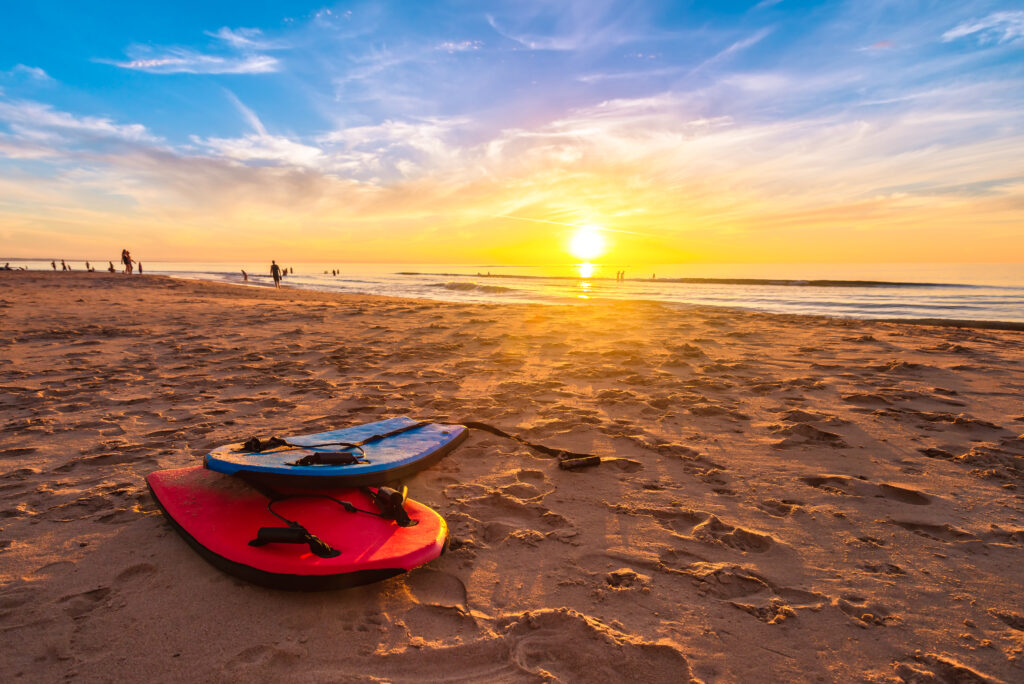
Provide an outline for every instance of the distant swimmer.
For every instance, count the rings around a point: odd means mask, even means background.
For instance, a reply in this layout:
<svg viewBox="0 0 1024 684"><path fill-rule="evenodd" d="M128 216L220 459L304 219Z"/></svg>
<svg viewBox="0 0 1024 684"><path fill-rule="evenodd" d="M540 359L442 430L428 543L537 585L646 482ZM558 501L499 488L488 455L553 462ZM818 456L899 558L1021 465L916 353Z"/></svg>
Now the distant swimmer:
<svg viewBox="0 0 1024 684"><path fill-rule="evenodd" d="M276 263L276 261L272 260L272 265L270 270L274 281L275 288L280 289L280 283L282 275L282 270Z"/></svg>
<svg viewBox="0 0 1024 684"><path fill-rule="evenodd" d="M248 276L247 272L243 269L241 271L243 277L243 281L248 282Z"/></svg>

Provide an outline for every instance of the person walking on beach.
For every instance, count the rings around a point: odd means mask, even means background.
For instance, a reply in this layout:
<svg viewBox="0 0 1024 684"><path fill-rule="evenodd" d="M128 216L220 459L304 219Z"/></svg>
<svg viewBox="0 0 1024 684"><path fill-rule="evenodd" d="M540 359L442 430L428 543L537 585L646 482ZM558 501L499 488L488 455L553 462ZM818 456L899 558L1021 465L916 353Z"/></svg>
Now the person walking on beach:
<svg viewBox="0 0 1024 684"><path fill-rule="evenodd" d="M138 264L138 271L139 275L142 275L143 273L143 267L141 262L137 262Z"/></svg>
<svg viewBox="0 0 1024 684"><path fill-rule="evenodd" d="M51 261L51 265L54 271L56 271L56 265L55 261Z"/></svg>
<svg viewBox="0 0 1024 684"><path fill-rule="evenodd" d="M62 272L65 272L69 270L69 269L64 259L63 261L63 258L61 262L62 266Z"/></svg>
<svg viewBox="0 0 1024 684"><path fill-rule="evenodd" d="M271 270L271 274L273 278L275 287L276 289L280 289L280 282L282 274L282 270L276 263L276 261L272 260Z"/></svg>

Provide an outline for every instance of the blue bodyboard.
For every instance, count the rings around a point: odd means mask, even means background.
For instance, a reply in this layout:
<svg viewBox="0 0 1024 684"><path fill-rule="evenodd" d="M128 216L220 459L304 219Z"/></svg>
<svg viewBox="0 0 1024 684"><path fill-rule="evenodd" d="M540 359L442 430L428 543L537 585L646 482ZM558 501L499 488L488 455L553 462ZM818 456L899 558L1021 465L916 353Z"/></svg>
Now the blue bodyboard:
<svg viewBox="0 0 1024 684"><path fill-rule="evenodd" d="M230 444L216 448L205 456L205 466L211 470L270 483L309 488L375 486L404 479L436 462L463 441L469 432L461 425L431 423L421 424L409 417L397 417L381 421L331 431L285 438L291 446L280 446L257 452L246 450L242 443ZM316 459L318 454L330 455L348 451L364 462L341 465L333 464L295 465L296 461ZM335 442L357 443L370 440L359 449L347 448L338 444L317 445ZM377 439L371 438L403 430L399 433Z"/></svg>

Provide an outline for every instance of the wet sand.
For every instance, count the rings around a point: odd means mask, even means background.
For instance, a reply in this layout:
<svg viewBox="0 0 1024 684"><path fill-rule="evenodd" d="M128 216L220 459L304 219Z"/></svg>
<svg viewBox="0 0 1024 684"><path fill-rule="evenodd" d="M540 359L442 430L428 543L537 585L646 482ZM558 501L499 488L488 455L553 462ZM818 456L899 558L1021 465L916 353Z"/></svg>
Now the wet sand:
<svg viewBox="0 0 1024 684"><path fill-rule="evenodd" d="M0 670L7 681L481 681L810 681L959 682L1024 680L1024 336L1022 332L819 319L645 303L581 302L579 306L491 306L350 296L107 274L0 273ZM427 567L376 585L330 593L288 593L248 585L216 570L190 549L161 516L142 479L152 470L197 464L211 447L254 435L313 432L402 414L418 418L484 421L539 443L602 456L601 466L572 472L516 443L479 432L436 466L408 481L412 497L436 508L451 525L452 549Z"/></svg>

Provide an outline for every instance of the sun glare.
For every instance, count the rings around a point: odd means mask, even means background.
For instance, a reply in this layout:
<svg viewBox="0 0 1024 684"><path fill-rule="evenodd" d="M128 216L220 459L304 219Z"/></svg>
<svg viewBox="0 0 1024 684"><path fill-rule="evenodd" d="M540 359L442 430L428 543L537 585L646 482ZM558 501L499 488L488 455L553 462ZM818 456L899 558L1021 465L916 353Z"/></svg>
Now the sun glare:
<svg viewBox="0 0 1024 684"><path fill-rule="evenodd" d="M603 254L605 247L605 242L598 226L580 226L570 241L570 252L578 258L585 260L593 259Z"/></svg>

